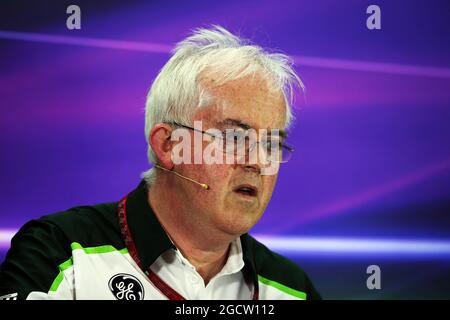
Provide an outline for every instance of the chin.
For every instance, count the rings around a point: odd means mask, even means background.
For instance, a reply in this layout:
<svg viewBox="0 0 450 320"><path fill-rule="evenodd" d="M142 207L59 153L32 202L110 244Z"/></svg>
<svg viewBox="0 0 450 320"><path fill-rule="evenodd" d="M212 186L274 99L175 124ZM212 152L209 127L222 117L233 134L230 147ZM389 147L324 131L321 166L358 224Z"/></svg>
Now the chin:
<svg viewBox="0 0 450 320"><path fill-rule="evenodd" d="M221 230L230 235L239 236L247 232L256 224L259 219L260 214L254 214L245 216L239 215L238 217L231 215L229 219L220 219L216 224L219 228Z"/></svg>

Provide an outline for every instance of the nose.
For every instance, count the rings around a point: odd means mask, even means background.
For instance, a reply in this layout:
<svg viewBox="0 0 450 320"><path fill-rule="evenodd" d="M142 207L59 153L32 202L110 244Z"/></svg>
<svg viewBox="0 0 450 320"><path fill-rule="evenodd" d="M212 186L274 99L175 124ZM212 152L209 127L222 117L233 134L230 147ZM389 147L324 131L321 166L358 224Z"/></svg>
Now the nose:
<svg viewBox="0 0 450 320"><path fill-rule="evenodd" d="M244 166L245 171L250 172L251 172L255 173L259 175L261 174L261 169L258 164L252 164L246 163Z"/></svg>
<svg viewBox="0 0 450 320"><path fill-rule="evenodd" d="M246 170L247 171L251 171L259 174L263 171L272 166L273 164L268 158L267 150L259 143L256 143L253 148L250 149L245 156L245 163L243 164Z"/></svg>
<svg viewBox="0 0 450 320"><path fill-rule="evenodd" d="M260 143L257 144L258 156L258 160L257 164L259 169L259 174L264 176L265 175L275 175L278 173L279 169L279 162L275 162L271 160L269 160L268 149L262 146L264 145Z"/></svg>

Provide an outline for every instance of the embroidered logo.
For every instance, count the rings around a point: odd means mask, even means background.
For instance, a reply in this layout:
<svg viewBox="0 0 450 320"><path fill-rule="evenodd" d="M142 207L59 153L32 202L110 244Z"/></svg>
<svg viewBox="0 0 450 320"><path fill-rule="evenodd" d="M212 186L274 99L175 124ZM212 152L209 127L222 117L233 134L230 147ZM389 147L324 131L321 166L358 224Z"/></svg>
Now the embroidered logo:
<svg viewBox="0 0 450 320"><path fill-rule="evenodd" d="M110 279L108 284L110 289L114 295L118 300L144 300L144 290L143 286L139 280L135 277L128 274L121 273L115 275Z"/></svg>

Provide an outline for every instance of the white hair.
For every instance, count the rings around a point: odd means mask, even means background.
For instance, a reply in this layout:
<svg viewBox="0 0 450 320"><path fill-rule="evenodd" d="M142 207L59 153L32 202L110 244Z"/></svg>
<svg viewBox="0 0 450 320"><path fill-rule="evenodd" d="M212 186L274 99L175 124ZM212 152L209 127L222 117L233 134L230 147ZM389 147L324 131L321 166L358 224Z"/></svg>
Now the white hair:
<svg viewBox="0 0 450 320"><path fill-rule="evenodd" d="M291 125L293 118L291 108L294 96L294 88L304 89L303 83L294 70L292 60L286 55L279 53L271 53L231 33L222 27L213 25L211 29L202 28L194 30L193 34L176 45L171 57L161 70L152 85L147 96L145 111L145 135L148 145L148 157L149 163L157 163L157 158L151 147L149 140L150 131L157 123L176 121L189 125L197 108L204 105L209 95L201 85L200 77L205 70L213 71L215 83L219 86L233 80L257 73L261 74L273 84L277 90L281 91L285 99L286 107L286 118L285 127L287 128ZM154 170L150 169L142 174L150 186L155 180Z"/></svg>

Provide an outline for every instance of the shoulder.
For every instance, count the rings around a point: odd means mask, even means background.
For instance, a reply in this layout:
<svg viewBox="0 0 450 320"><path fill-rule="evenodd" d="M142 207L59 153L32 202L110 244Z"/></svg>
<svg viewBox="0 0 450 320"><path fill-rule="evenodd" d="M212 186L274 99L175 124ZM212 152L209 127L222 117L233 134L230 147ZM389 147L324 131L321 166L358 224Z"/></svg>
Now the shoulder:
<svg viewBox="0 0 450 320"><path fill-rule="evenodd" d="M115 214L116 203L112 202L88 206L84 206L74 207L67 210L43 216L44 217L27 222L17 233L13 238L11 242L11 249L33 249L28 247L37 246L48 249L56 250L60 259L64 259L71 255L71 243L78 243L85 247L94 247L107 244L119 247L123 247L123 242L120 236L120 231L117 218Z"/></svg>
<svg viewBox="0 0 450 320"><path fill-rule="evenodd" d="M298 298L307 299L322 299L314 287L308 275L300 266L283 256L269 249L266 246L249 235L246 235L245 240L249 249L251 250L254 260L260 286L268 286Z"/></svg>
<svg viewBox="0 0 450 320"><path fill-rule="evenodd" d="M80 206L69 209L65 211L44 216L37 220L39 224L48 226L59 230L69 242L80 242L85 246L96 246L103 245L106 241L109 244L120 242L120 231L116 214L117 202L112 202L108 203L104 203L88 206Z"/></svg>
<svg viewBox="0 0 450 320"><path fill-rule="evenodd" d="M18 231L11 241L11 246L0 268L0 296L13 293L21 299L26 299L31 292L38 292L45 295L58 294L64 291L56 291L55 283L59 283L62 277L70 266L74 248L81 248L97 247L105 245L111 245L118 249L122 249L124 244L121 238L117 219L115 213L116 203L107 203L91 206L74 207L66 211L51 214L28 222ZM70 291L65 292L70 296Z"/></svg>

